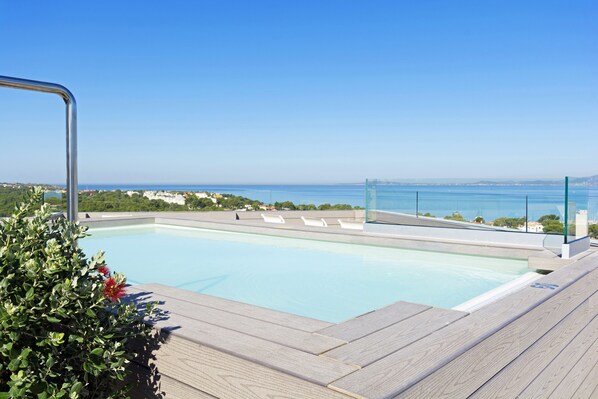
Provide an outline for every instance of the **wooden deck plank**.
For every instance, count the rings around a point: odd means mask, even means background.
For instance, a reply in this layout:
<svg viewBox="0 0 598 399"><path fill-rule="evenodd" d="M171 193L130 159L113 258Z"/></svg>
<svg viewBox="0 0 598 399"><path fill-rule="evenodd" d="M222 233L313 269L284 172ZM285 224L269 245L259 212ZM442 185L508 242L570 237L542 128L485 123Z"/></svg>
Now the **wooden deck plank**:
<svg viewBox="0 0 598 399"><path fill-rule="evenodd" d="M578 390L574 393L573 397L577 399L594 399L598 397L598 361L585 379L580 386Z"/></svg>
<svg viewBox="0 0 598 399"><path fill-rule="evenodd" d="M470 351L491 336L517 320L522 319L517 325L521 328L519 340L509 343L518 347L520 342L529 342L534 334L536 340L561 318L589 297L588 290L594 290L597 283L598 271L591 273L596 267L593 262L596 257L587 257L586 259L542 278L538 282L559 284L558 288L554 290L528 287L485 307L465 318L457 321L446 327L354 373L342 378L329 386L342 392L351 392L358 397L377 398L389 398L400 394L416 384L426 386L436 385L437 380L431 379L423 383L425 379L465 353ZM462 387L472 391L460 395L469 395L482 385L485 381L476 386L472 376L464 376L468 385ZM512 358L503 356L490 366L496 372L510 362ZM450 382L446 380L435 394L439 395L454 388ZM452 379L458 373L468 370L468 364L465 368L460 370L452 368ZM471 353L478 353L482 360L485 356L481 347ZM488 370L480 370L480 378L484 378ZM508 334L505 339L511 339Z"/></svg>
<svg viewBox="0 0 598 399"><path fill-rule="evenodd" d="M333 325L333 323L296 315L235 301L172 287L160 284L151 283L147 284L136 285L135 287L162 295L199 304L204 306L222 310L284 326L310 332L314 332Z"/></svg>
<svg viewBox="0 0 598 399"><path fill-rule="evenodd" d="M552 329L475 392L470 398L475 399L485 398L489 399L510 398L515 397L531 383L546 367L592 320L595 315L593 309L589 307L590 300L588 299L563 319Z"/></svg>
<svg viewBox="0 0 598 399"><path fill-rule="evenodd" d="M167 393L166 398L169 399L219 399L205 392L194 388L186 384L181 383L175 379L168 376L162 376L160 380L160 386L161 390ZM146 397L145 399L150 399Z"/></svg>
<svg viewBox="0 0 598 399"><path fill-rule="evenodd" d="M496 372L496 368L506 359L512 359L519 354L518 338L520 333L519 326L513 323L503 328L476 346L476 350L469 350L438 371L422 381L422 383L414 385L395 397L400 398L428 398L447 398L466 397L478 387L478 379L490 379Z"/></svg>
<svg viewBox="0 0 598 399"><path fill-rule="evenodd" d="M236 356L279 370L283 371L295 376L318 384L325 385L336 379L355 371L358 367L346 364L336 360L314 355L265 340L197 320L174 314L170 314L168 319L159 321L156 327L177 337L211 347Z"/></svg>
<svg viewBox="0 0 598 399"><path fill-rule="evenodd" d="M347 343L338 339L291 328L257 319L252 318L186 301L161 295L157 293L147 294L147 301L161 301L160 309L178 314L182 316L205 322L249 335L267 340L310 353L318 354ZM132 293L143 293L148 291L132 285L128 290Z"/></svg>
<svg viewBox="0 0 598 399"><path fill-rule="evenodd" d="M416 315L345 345L324 353L325 356L364 367L430 334L467 315L468 313L437 308L431 308Z"/></svg>
<svg viewBox="0 0 598 399"><path fill-rule="evenodd" d="M133 376L127 377L127 383L131 384L131 389L130 393L131 399L160 399L164 398L171 399L219 399L207 393L182 383L166 375L160 375L158 379L149 383L148 380L153 380L153 378L148 378L150 371L144 367L133 363L129 366L131 367Z"/></svg>
<svg viewBox="0 0 598 399"><path fill-rule="evenodd" d="M176 376L177 380L193 387L201 387L201 390L219 398L269 399L273 398L288 399L304 398L317 399L349 399L346 396L323 387L255 363L172 335L169 340L157 351L154 363L161 375ZM277 356L276 352L271 356Z"/></svg>
<svg viewBox="0 0 598 399"><path fill-rule="evenodd" d="M521 392L520 396L525 398L536 399L546 398L551 394L597 338L597 324L598 319L594 318L594 320L570 342L568 346L556 356L546 368Z"/></svg>
<svg viewBox="0 0 598 399"><path fill-rule="evenodd" d="M399 301L387 306L346 321L323 329L317 332L321 334L333 337L350 342L380 330L424 311L430 308L430 306Z"/></svg>
<svg viewBox="0 0 598 399"><path fill-rule="evenodd" d="M561 319L586 302L590 292L595 292L595 288L598 283L598 270L578 283L585 283L585 291L583 285L575 284L580 291L575 291L570 287L508 325L477 346L468 351L426 379L401 394L400 398L447 398L462 395L469 395L474 392L488 380L516 358L531 345L553 328ZM512 328L516 329L517 333L513 338L503 332Z"/></svg>
<svg viewBox="0 0 598 399"><path fill-rule="evenodd" d="M595 340L594 342L577 363L573 367L548 398L557 399L569 397L573 397L575 392L578 390L582 383L594 367L598 361L598 340ZM594 329L598 329L598 323L596 323ZM594 385L598 382L594 381Z"/></svg>

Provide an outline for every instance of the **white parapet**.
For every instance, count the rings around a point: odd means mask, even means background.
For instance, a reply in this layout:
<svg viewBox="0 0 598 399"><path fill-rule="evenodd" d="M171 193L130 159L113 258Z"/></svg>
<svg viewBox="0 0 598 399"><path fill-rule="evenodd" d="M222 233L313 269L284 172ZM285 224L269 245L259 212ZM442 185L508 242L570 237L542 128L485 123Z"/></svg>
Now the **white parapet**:
<svg viewBox="0 0 598 399"><path fill-rule="evenodd" d="M562 256L561 254L562 259L569 259L590 249L591 240L589 236L586 235L584 238L580 238L570 242L566 244L562 244Z"/></svg>

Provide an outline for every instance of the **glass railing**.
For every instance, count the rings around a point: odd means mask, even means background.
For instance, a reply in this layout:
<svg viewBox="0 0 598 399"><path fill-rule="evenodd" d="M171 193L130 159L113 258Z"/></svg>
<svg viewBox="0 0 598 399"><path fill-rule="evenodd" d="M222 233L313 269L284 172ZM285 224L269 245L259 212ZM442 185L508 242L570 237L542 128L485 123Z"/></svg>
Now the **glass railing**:
<svg viewBox="0 0 598 399"><path fill-rule="evenodd" d="M588 236L590 231L590 222L595 215L592 215L590 206L590 187L585 181L578 178L568 177L565 180L565 198L564 207L565 211L564 222L564 242L567 243Z"/></svg>
<svg viewBox="0 0 598 399"><path fill-rule="evenodd" d="M598 226L598 187L589 185L586 179L576 179L572 178L563 183L503 184L436 184L432 183L422 184L404 183L393 181L369 179L366 182L366 214L368 223L385 223L437 227L506 230L534 233L543 233L556 236L547 240L547 246L558 248L562 243L590 235Z"/></svg>

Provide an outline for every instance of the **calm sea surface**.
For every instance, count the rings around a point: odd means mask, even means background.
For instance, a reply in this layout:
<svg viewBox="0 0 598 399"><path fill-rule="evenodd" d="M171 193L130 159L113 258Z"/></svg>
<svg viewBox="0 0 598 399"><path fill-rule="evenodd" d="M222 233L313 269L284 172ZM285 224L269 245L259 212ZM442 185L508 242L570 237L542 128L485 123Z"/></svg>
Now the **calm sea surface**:
<svg viewBox="0 0 598 399"><path fill-rule="evenodd" d="M477 216L484 216L488 221L500 217L525 217L527 196L527 209L530 220L534 220L545 214L552 213L562 215L564 210L564 186L514 185L390 185L380 184L369 198L371 208L382 210L412 213L430 213L440 218L458 211L469 220ZM366 207L365 184L304 185L178 185L124 184L114 185L82 184L78 187L82 190L135 190L204 191L233 194L269 203L288 201L298 204L349 204L353 206ZM587 188L570 188L570 201L577 203L569 209L588 209L589 220L598 220L598 187L594 186Z"/></svg>

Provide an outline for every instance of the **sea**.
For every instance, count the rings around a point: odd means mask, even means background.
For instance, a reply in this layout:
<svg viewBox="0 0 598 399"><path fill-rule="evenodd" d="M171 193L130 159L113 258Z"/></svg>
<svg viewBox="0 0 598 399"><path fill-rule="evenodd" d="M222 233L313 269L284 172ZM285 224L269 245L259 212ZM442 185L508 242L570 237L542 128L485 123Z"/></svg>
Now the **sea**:
<svg viewBox="0 0 598 399"><path fill-rule="evenodd" d="M537 220L541 215L556 214L563 220L565 207L565 194L564 185L488 184L405 184L375 182L368 185L368 195L366 200L366 185L362 183L348 184L256 185L226 184L207 185L145 184L79 184L79 190L140 190L198 192L211 192L241 196L270 204L277 202L291 201L295 204L347 204L364 208L373 209L384 211L395 212L430 214L437 217L449 216L457 212L470 221L479 215L488 220L493 220L499 217L523 217L528 216L529 220ZM587 210L589 220L598 222L598 186L574 186L569 188L569 215L573 216L579 210Z"/></svg>

